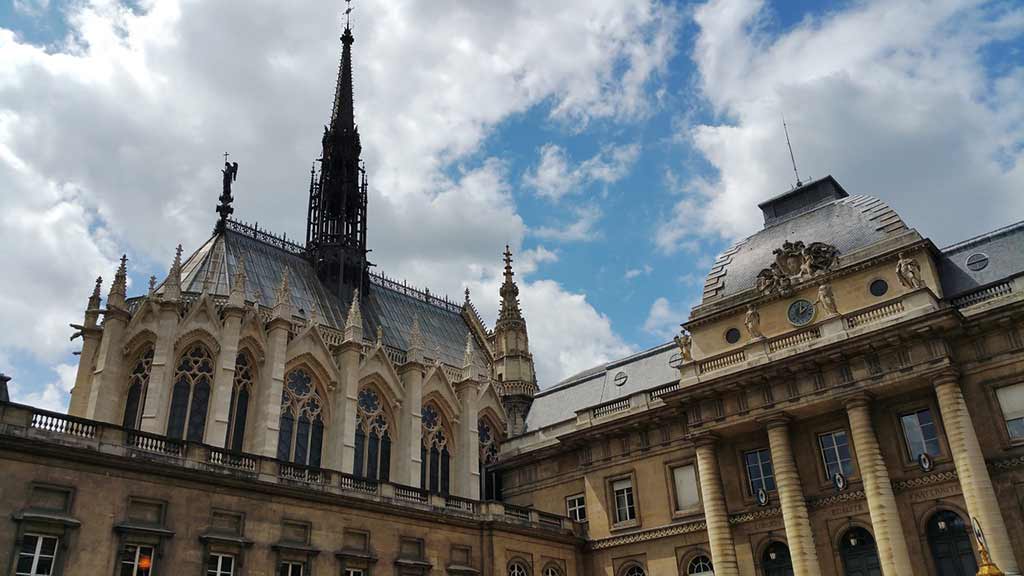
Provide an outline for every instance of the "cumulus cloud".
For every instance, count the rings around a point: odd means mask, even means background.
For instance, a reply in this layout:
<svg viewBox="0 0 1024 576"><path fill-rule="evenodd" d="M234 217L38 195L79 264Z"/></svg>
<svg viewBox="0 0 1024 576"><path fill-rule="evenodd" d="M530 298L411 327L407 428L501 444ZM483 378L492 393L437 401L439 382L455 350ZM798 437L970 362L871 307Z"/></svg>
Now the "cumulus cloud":
<svg viewBox="0 0 1024 576"><path fill-rule="evenodd" d="M557 145L548 143L540 149L540 159L537 166L524 174L523 181L525 185L535 190L537 195L555 201L568 194L578 193L591 184L596 183L610 184L616 182L628 174L640 153L640 145L635 143L621 146L609 145L602 148L597 154L573 167L565 151Z"/></svg>
<svg viewBox="0 0 1024 576"><path fill-rule="evenodd" d="M236 216L293 237L302 237L309 165L319 153L320 130L330 113L339 49L338 6L328 2L229 1L198 3L170 0L144 3L88 0L63 6L70 31L64 40L44 48L0 26L0 178L7 250L0 253L0 268L19 271L0 286L0 354L29 354L48 363L69 350L67 322L78 320L96 274L110 275L121 250L133 254L133 265L163 272L178 241L193 249L210 233L220 182L220 154L226 150L241 164L236 191ZM518 249L527 230L512 200L505 166L481 149L487 137L505 119L539 105L547 106L554 125L578 132L595 119L619 122L640 118L651 110L650 89L671 54L679 19L674 9L649 0L572 0L541 8L527 3L427 3L405 0L378 7L362 4L355 20L356 109L370 181L369 234L373 260L382 269L440 292L457 293L464 283L492 281L500 273L502 247L507 243ZM611 328L585 299L550 284L533 304L536 317L551 316L567 299L586 312L559 327L561 332L586 334ZM582 353L563 362L551 348L536 351L552 378L576 368ZM595 180L611 177L615 155L591 171ZM591 235L585 220L570 235Z"/></svg>
<svg viewBox="0 0 1024 576"><path fill-rule="evenodd" d="M1022 152L1024 112L1019 100L1024 78L1019 61L995 70L985 67L985 51L994 44L1020 37L1024 29L1024 10L1017 5L959 0L940 2L875 0L850 4L848 8L805 19L779 33L773 30L771 9L761 0L714 0L700 6L693 15L699 30L692 55L698 67L700 89L715 119L688 127L683 135L718 172L710 181L694 179L671 215L660 224L654 240L663 251L671 251L702 235L735 237L751 233L761 225L756 203L784 191L794 181L780 121L785 112L802 177L833 175L853 194L864 193L882 197L923 233L944 244L1006 224L1008 215L1024 210Z"/></svg>
<svg viewBox="0 0 1024 576"><path fill-rule="evenodd" d="M643 326L644 330L663 339L668 340L679 331L679 325L688 318L685 310L677 309L666 297L659 297L652 304Z"/></svg>
<svg viewBox="0 0 1024 576"><path fill-rule="evenodd" d="M595 240L600 237L600 231L595 228L603 215L602 210L595 204L582 204L574 206L570 209L573 220L552 226L541 226L531 231L533 235L539 238L564 242L587 242Z"/></svg>
<svg viewBox="0 0 1024 576"><path fill-rule="evenodd" d="M648 264L646 264L639 268L635 268L627 269L624 275L624 279L629 280L642 276L650 275L653 271L653 267Z"/></svg>
<svg viewBox="0 0 1024 576"><path fill-rule="evenodd" d="M70 398L70 392L74 386L77 369L77 365L65 364L59 364L53 367L53 371L56 375L56 379L46 384L42 387L32 386L32 383L21 382L16 379L10 382L10 396L12 402L35 406L47 410L58 412L66 411Z"/></svg>

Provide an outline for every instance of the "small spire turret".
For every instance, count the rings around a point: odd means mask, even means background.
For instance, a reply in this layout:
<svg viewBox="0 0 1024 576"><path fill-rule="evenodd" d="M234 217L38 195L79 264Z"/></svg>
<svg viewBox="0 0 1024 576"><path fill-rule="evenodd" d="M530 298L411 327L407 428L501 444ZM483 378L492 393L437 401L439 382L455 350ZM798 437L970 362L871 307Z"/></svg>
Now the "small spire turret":
<svg viewBox="0 0 1024 576"><path fill-rule="evenodd" d="M127 282L126 265L127 259L126 255L122 255L119 266L115 274L114 280L107 298L108 307L124 308L126 304L126 294Z"/></svg>
<svg viewBox="0 0 1024 576"><path fill-rule="evenodd" d="M361 312L360 295L357 288L353 293L352 301L347 315L345 327L345 340L361 343L363 338L363 321Z"/></svg>
<svg viewBox="0 0 1024 576"><path fill-rule="evenodd" d="M182 251L182 247L179 243L176 248L175 256L164 284L163 298L170 301L177 301L181 295L181 271L182 263L181 259Z"/></svg>
<svg viewBox="0 0 1024 576"><path fill-rule="evenodd" d="M409 343L408 347L407 356L408 361L422 363L424 354L424 344L422 336L418 314L414 314L410 331Z"/></svg>

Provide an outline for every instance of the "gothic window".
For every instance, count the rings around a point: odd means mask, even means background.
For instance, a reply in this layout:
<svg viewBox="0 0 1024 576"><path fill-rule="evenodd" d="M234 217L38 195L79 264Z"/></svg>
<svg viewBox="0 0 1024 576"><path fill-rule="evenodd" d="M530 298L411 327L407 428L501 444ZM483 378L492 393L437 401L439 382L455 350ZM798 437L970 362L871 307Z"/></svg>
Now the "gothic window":
<svg viewBox="0 0 1024 576"><path fill-rule="evenodd" d="M176 371L168 421L167 435L172 438L184 438L190 441L202 442L213 375L213 361L207 349L202 344L194 344L180 358Z"/></svg>
<svg viewBox="0 0 1024 576"><path fill-rule="evenodd" d="M247 415L254 379L254 368L251 356L244 351L237 354L235 365L231 399L229 410L229 421L225 445L229 450L242 451Z"/></svg>
<svg viewBox="0 0 1024 576"><path fill-rule="evenodd" d="M497 463L499 441L496 428L492 427L488 419L480 418L478 422L479 447L480 451L479 464L480 468L481 498L485 500L498 500L497 472L487 470L490 466Z"/></svg>
<svg viewBox="0 0 1024 576"><path fill-rule="evenodd" d="M388 481L390 472L391 439L389 419L383 410L379 394L371 388L363 388L358 394L355 440L354 476L375 480Z"/></svg>
<svg viewBox="0 0 1024 576"><path fill-rule="evenodd" d="M279 460L287 461L316 468L320 467L324 428L323 411L323 401L311 376L305 369L299 368L288 373L285 379L285 385L282 395L277 456Z"/></svg>
<svg viewBox="0 0 1024 576"><path fill-rule="evenodd" d="M436 493L450 494L450 467L451 455L448 445L448 435L442 421L442 416L434 406L428 404L422 408L421 484L424 488Z"/></svg>
<svg viewBox="0 0 1024 576"><path fill-rule="evenodd" d="M139 419L145 399L151 372L154 351L151 345L141 353L136 362L129 377L123 424L126 429L135 429L139 427Z"/></svg>

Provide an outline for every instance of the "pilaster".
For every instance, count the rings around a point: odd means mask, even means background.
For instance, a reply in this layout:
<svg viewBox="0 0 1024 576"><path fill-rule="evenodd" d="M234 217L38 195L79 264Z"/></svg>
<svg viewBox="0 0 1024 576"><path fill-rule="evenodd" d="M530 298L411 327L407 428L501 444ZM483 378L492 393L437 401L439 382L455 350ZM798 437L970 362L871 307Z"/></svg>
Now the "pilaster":
<svg viewBox="0 0 1024 576"><path fill-rule="evenodd" d="M460 415L458 423L458 438L457 451L455 455L455 495L473 499L480 499L479 440L477 412L478 408L479 383L474 379L465 379L454 385L460 401Z"/></svg>
<svg viewBox="0 0 1024 576"><path fill-rule="evenodd" d="M715 574L723 576L739 576L739 572L734 541L729 523L726 502L722 485L721 476L716 450L717 440L715 436L708 434L698 439L695 443L701 493L709 542Z"/></svg>
<svg viewBox="0 0 1024 576"><path fill-rule="evenodd" d="M1020 574L1008 533L988 470L956 372L950 371L935 377L934 384L950 450L952 454L969 515L979 522L985 535L991 557L997 566L1008 574Z"/></svg>
<svg viewBox="0 0 1024 576"><path fill-rule="evenodd" d="M885 576L899 576L915 574L900 519L896 502L886 464L883 458L872 423L870 411L870 398L865 395L858 395L845 403L864 491L867 501L882 570Z"/></svg>
<svg viewBox="0 0 1024 576"><path fill-rule="evenodd" d="M123 414L121 414L125 386L124 369L124 334L130 318L127 311L118 307L108 306L103 323L102 335L96 355L96 361L84 417L95 420L122 425Z"/></svg>
<svg viewBox="0 0 1024 576"><path fill-rule="evenodd" d="M420 449L422 441L422 391L425 367L420 361L412 360L401 367L399 373L404 389L404 397L401 403L399 421L399 442L394 478L395 482L411 486L421 487L420 471L421 461Z"/></svg>
<svg viewBox="0 0 1024 576"><path fill-rule="evenodd" d="M220 351L217 364L218 368L214 378L210 410L211 416L207 421L204 442L215 447L225 447L230 419L230 413L241 324L244 312L244 308L229 305L224 308L224 323L220 345Z"/></svg>
<svg viewBox="0 0 1024 576"><path fill-rule="evenodd" d="M166 434L167 418L175 366L175 343L179 319L179 303L175 300L165 300L160 302L160 307L157 338L154 348L152 368L140 424L140 430L155 434Z"/></svg>
<svg viewBox="0 0 1024 576"><path fill-rule="evenodd" d="M334 398L336 414L341 419L338 423L342 435L341 442L326 443L328 468L337 465L339 469L346 473L354 472L355 448L355 436L359 381L359 372L362 343L348 339L343 342L340 351L339 362L340 372L342 380L334 394ZM335 445L341 448L336 450Z"/></svg>
<svg viewBox="0 0 1024 576"><path fill-rule="evenodd" d="M93 292L87 303L83 325L74 327L78 329L83 341L74 387L71 392L68 414L73 416L86 417L88 411L90 392L93 381L93 371L102 339L103 331L98 325L98 320L100 312L100 293L102 278L97 278Z"/></svg>
<svg viewBox="0 0 1024 576"><path fill-rule="evenodd" d="M807 507L793 453L789 435L789 418L781 417L766 422L775 477L794 572L795 576L821 576L821 571L814 543Z"/></svg>
<svg viewBox="0 0 1024 576"><path fill-rule="evenodd" d="M283 394L289 321L283 318L275 318L270 321L268 328L267 349L265 364L259 372L259 382L254 400L251 405L254 409L249 413L256 418L252 428L253 433L249 450L256 454L272 458L276 458L281 408L281 398Z"/></svg>

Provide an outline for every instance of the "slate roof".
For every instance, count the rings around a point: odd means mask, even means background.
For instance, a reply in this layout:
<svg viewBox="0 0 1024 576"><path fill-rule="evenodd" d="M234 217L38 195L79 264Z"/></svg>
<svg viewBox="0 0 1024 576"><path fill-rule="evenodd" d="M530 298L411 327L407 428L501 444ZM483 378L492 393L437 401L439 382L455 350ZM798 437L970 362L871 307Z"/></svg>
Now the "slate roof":
<svg viewBox="0 0 1024 576"><path fill-rule="evenodd" d="M766 220L765 228L735 244L718 256L706 278L701 305L738 294L754 287L758 273L774 261L773 251L786 241L823 242L834 245L839 251L840 256L904 232L908 229L897 213L884 202L874 197L862 195L850 196L830 176L801 187L761 204ZM825 197L820 193L824 185L836 186L829 193L832 197ZM786 212L780 216L775 216L774 209L785 208Z"/></svg>
<svg viewBox="0 0 1024 576"><path fill-rule="evenodd" d="M952 298L1005 280L1024 273L1024 221L957 243L942 250L939 264L940 280L945 298ZM967 261L973 254L982 254L988 258L988 263L983 269L976 271L970 270L967 265Z"/></svg>
<svg viewBox="0 0 1024 576"><path fill-rule="evenodd" d="M675 344L670 342L625 358L597 366L572 376L553 386L543 390L536 395L527 419L527 431L535 430L575 418L576 411L631 395L637 392L656 388L679 380L679 371L669 365L669 360L677 351ZM616 385L615 378L620 372L626 374L626 382L620 386Z"/></svg>
<svg viewBox="0 0 1024 576"><path fill-rule="evenodd" d="M247 300L253 300L266 307L273 307L284 270L288 270L292 303L298 315L308 318L314 309L322 323L342 330L350 303L329 292L319 281L311 263L302 256L302 247L235 223L229 223L229 228L214 235L194 252L182 265L182 292L201 293L205 287L212 296L228 296L239 261L245 261ZM426 356L453 366L462 366L467 334L471 330L461 313L461 306L372 274L371 283L361 300L365 338L375 339L377 325L382 326L385 345L407 351L413 315L418 315ZM162 286L156 291L162 294Z"/></svg>

